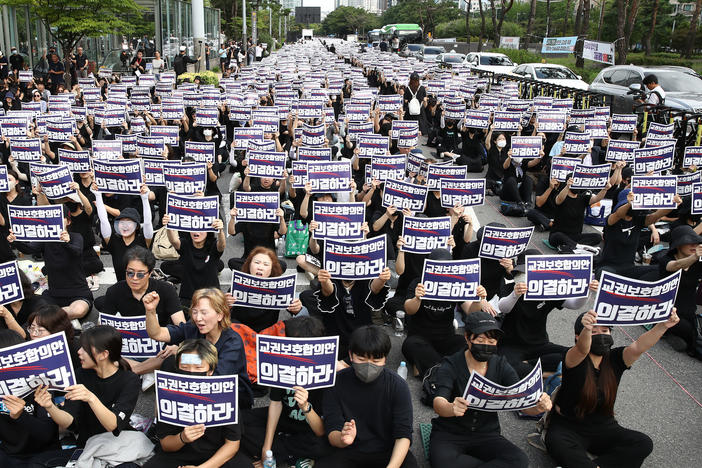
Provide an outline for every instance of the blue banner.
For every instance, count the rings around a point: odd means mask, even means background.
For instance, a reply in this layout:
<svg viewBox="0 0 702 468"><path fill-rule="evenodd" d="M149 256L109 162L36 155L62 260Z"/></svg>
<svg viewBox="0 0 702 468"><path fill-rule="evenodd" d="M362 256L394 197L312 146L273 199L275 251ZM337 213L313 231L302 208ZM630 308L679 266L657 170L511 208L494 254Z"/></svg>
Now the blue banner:
<svg viewBox="0 0 702 468"><path fill-rule="evenodd" d="M158 421L175 426L185 427L202 424L206 427L211 427L238 424L238 379L237 375L221 376L189 376L155 370L156 405Z"/></svg>
<svg viewBox="0 0 702 468"><path fill-rule="evenodd" d="M71 359L70 350L64 332L60 332L52 335L16 345L0 349L0 396L11 395L23 398L33 392L37 387L48 386L49 390L63 390L77 383Z"/></svg>
<svg viewBox="0 0 702 468"><path fill-rule="evenodd" d="M75 191L71 190L70 186L73 181L70 171L66 166L59 166L49 171L34 174L41 186L43 192L46 197L51 200L58 200L71 195L75 194Z"/></svg>
<svg viewBox="0 0 702 468"><path fill-rule="evenodd" d="M47 123L46 130L49 141L62 143L69 142L70 138L73 134L73 128L74 122L68 121L62 121L54 122L52 121Z"/></svg>
<svg viewBox="0 0 702 468"><path fill-rule="evenodd" d="M541 53L558 54L569 54L573 52L578 38L576 35L571 37L543 37Z"/></svg>
<svg viewBox="0 0 702 468"><path fill-rule="evenodd" d="M59 164L68 168L71 173L87 173L91 171L90 153L86 150L82 151L75 151L59 148L58 150Z"/></svg>
<svg viewBox="0 0 702 468"><path fill-rule="evenodd" d="M215 142L205 142L185 141L185 157L191 157L194 161L204 163L210 162L215 163Z"/></svg>
<svg viewBox="0 0 702 468"><path fill-rule="evenodd" d="M697 172L691 173L686 173L677 175L677 194L682 197L687 196L691 194L693 189L693 184L702 181L702 172L698 170Z"/></svg>
<svg viewBox="0 0 702 468"><path fill-rule="evenodd" d="M383 207L395 206L398 210L402 210L406 208L413 212L423 212L425 208L428 191L428 187L424 185L417 185L397 180L387 180L384 185L382 204Z"/></svg>
<svg viewBox="0 0 702 468"><path fill-rule="evenodd" d="M663 322L669 318L677 295L682 269L663 279L653 282L649 282L633 279L603 271L600 278L598 294L595 300L594 309L597 314L597 325L608 326L619 326L642 325Z"/></svg>
<svg viewBox="0 0 702 468"><path fill-rule="evenodd" d="M452 208L456 206L470 207L473 206L480 206L484 204L485 196L485 179L476 179L458 180L442 179L440 182L440 194L441 206L444 208Z"/></svg>
<svg viewBox="0 0 702 468"><path fill-rule="evenodd" d="M675 143L671 143L662 146L634 149L634 174L639 175L643 175L649 172L659 172L672 168L674 161Z"/></svg>
<svg viewBox="0 0 702 468"><path fill-rule="evenodd" d="M143 159L144 177L145 182L149 187L156 186L165 187L165 183L162 169L164 165L173 164L178 164L177 162L160 159L150 159Z"/></svg>
<svg viewBox="0 0 702 468"><path fill-rule="evenodd" d="M323 268L329 271L333 279L348 280L376 279L386 266L386 234L373 238L356 242L349 242L329 240L325 241L325 248L323 260Z"/></svg>
<svg viewBox="0 0 702 468"><path fill-rule="evenodd" d="M646 141L650 140L669 139L673 138L674 128L674 124L663 124L656 122L650 122L649 127L646 134Z"/></svg>
<svg viewBox="0 0 702 468"><path fill-rule="evenodd" d="M61 233L64 229L63 206L59 205L31 206L22 206L8 205L8 212L10 219L10 223L12 232L18 241L29 242L61 242L60 237Z"/></svg>
<svg viewBox="0 0 702 468"><path fill-rule="evenodd" d="M634 200L631 207L635 210L664 209L674 209L677 205L674 200L677 190L677 176L633 176L631 180L631 190L634 195Z"/></svg>
<svg viewBox="0 0 702 468"><path fill-rule="evenodd" d="M405 176L406 155L398 154L397 155L373 156L371 162L371 178L384 182L388 180L402 180Z"/></svg>
<svg viewBox="0 0 702 468"><path fill-rule="evenodd" d="M0 165L0 193L10 192L8 173L8 166L6 165Z"/></svg>
<svg viewBox="0 0 702 468"><path fill-rule="evenodd" d="M370 158L374 156L382 156L389 155L389 138L390 137L376 134L362 134L357 136L357 146L359 150L358 157L361 158Z"/></svg>
<svg viewBox="0 0 702 468"><path fill-rule="evenodd" d="M42 154L42 143L40 138L12 138L10 141L10 153L16 162L37 162L41 160Z"/></svg>
<svg viewBox="0 0 702 468"><path fill-rule="evenodd" d="M167 208L166 212L169 217L168 228L173 230L189 232L217 232L212 226L214 220L217 219L219 210L219 202L217 196L198 197L182 196L168 192L167 197Z"/></svg>
<svg viewBox="0 0 702 468"><path fill-rule="evenodd" d="M307 171L308 180L312 187L312 193L346 192L350 192L351 170L351 163L346 161L335 161L331 162L308 162Z"/></svg>
<svg viewBox="0 0 702 468"><path fill-rule="evenodd" d="M161 137L137 135L137 151L139 156L145 158L163 159L163 154L166 148L164 139Z"/></svg>
<svg viewBox="0 0 702 468"><path fill-rule="evenodd" d="M397 142L397 147L401 149L408 148L413 148L419 145L419 132L416 128L412 130L401 130L398 137Z"/></svg>
<svg viewBox="0 0 702 468"><path fill-rule="evenodd" d="M694 165L699 169L702 165L702 146L686 146L685 149L683 161L683 167L688 168Z"/></svg>
<svg viewBox="0 0 702 468"><path fill-rule="evenodd" d="M501 132L505 131L512 132L518 132L521 124L521 113L517 112L495 111L494 113L493 128L493 132Z"/></svg>
<svg viewBox="0 0 702 468"><path fill-rule="evenodd" d="M490 226L485 226L479 252L479 257L499 260L503 258L511 258L516 257L527 249L534 227L516 228L505 228Z"/></svg>
<svg viewBox="0 0 702 468"><path fill-rule="evenodd" d="M215 107L214 108L206 107L201 107L196 110L195 121L199 127L214 127L219 126L219 109Z"/></svg>
<svg viewBox="0 0 702 468"><path fill-rule="evenodd" d="M314 126L304 124L302 130L301 141L303 146L318 147L323 146L326 141L326 131L325 124L321 124Z"/></svg>
<svg viewBox="0 0 702 468"><path fill-rule="evenodd" d="M702 183L695 183L692 188L691 213L697 215L702 213Z"/></svg>
<svg viewBox="0 0 702 468"><path fill-rule="evenodd" d="M237 191L235 194L235 207L237 211L236 222L278 223L280 221L276 212L280 205L279 192L241 192Z"/></svg>
<svg viewBox="0 0 702 468"><path fill-rule="evenodd" d="M512 136L511 143L512 159L518 161L524 158L538 158L542 150L542 139L538 136Z"/></svg>
<svg viewBox="0 0 702 468"><path fill-rule="evenodd" d="M611 121L611 131L615 133L625 133L629 134L634 132L636 130L637 120L638 116L634 114L612 114Z"/></svg>
<svg viewBox="0 0 702 468"><path fill-rule="evenodd" d="M419 130L418 121L412 120L392 120L391 127L391 139L399 139L400 131L405 130L409 131L410 130Z"/></svg>
<svg viewBox="0 0 702 468"><path fill-rule="evenodd" d="M491 112L489 111L485 111L472 109L468 109L465 114L464 126L468 128L489 129Z"/></svg>
<svg viewBox="0 0 702 468"><path fill-rule="evenodd" d="M326 162L331 161L332 156L331 152L331 148L324 148L302 147L298 147L298 161L313 161Z"/></svg>
<svg viewBox="0 0 702 468"><path fill-rule="evenodd" d="M292 161L293 188L298 189L304 189L305 185L308 181L307 172L307 161Z"/></svg>
<svg viewBox="0 0 702 468"><path fill-rule="evenodd" d="M551 255L528 255L526 259L526 278L527 290L523 300L535 301L558 300L587 297L592 273L592 255L569 255L565 256Z"/></svg>
<svg viewBox="0 0 702 468"><path fill-rule="evenodd" d="M181 195L192 195L198 192L205 192L208 171L206 163L188 163L184 164L167 164L162 167L165 186L168 192L172 192Z"/></svg>
<svg viewBox="0 0 702 468"><path fill-rule="evenodd" d="M432 250L437 248L448 249L448 241L451 234L451 217L445 217L428 218L424 217L408 217L404 217L402 232L404 243L401 250L407 253L424 254L429 254Z"/></svg>
<svg viewBox="0 0 702 468"><path fill-rule="evenodd" d="M251 108L246 106L229 106L229 119L232 121L244 122L248 122L251 118L252 114Z"/></svg>
<svg viewBox="0 0 702 468"><path fill-rule="evenodd" d="M585 155L590 153L592 145L589 133L567 132L565 136L564 145L563 147L566 154L579 155Z"/></svg>
<svg viewBox="0 0 702 468"><path fill-rule="evenodd" d="M403 104L402 100L402 96L398 94L391 95L378 95L377 100L377 105L381 112L390 113L398 113L401 109Z"/></svg>
<svg viewBox="0 0 702 468"><path fill-rule="evenodd" d="M112 160L121 159L123 155L122 144L121 140L115 140L92 140L92 156L94 159L105 160L107 161Z"/></svg>
<svg viewBox="0 0 702 468"><path fill-rule="evenodd" d="M297 114L298 118L303 119L318 119L322 117L322 113L323 103L318 99L301 99L295 107Z"/></svg>
<svg viewBox="0 0 702 468"><path fill-rule="evenodd" d="M100 192L118 194L139 195L143 178L141 165L141 161L137 159L125 160L107 161L93 160L94 180Z"/></svg>
<svg viewBox="0 0 702 468"><path fill-rule="evenodd" d="M21 282L17 261L12 261L0 264L0 305L3 305L24 299L24 293Z"/></svg>
<svg viewBox="0 0 702 468"><path fill-rule="evenodd" d="M256 336L256 355L258 384L273 387L291 389L295 386L300 386L308 390L333 387L335 382L338 343L339 337L293 338L261 335Z"/></svg>
<svg viewBox="0 0 702 468"><path fill-rule="evenodd" d="M315 230L311 232L313 238L319 240L325 240L330 239L340 241L349 241L362 240L364 235L362 230L362 226L365 220L365 204L361 202L346 203L334 202L325 202L313 201L313 219L318 225Z"/></svg>
<svg viewBox="0 0 702 468"><path fill-rule="evenodd" d="M234 270L232 278L231 293L235 300L235 307L248 307L262 309L285 309L292 303L295 297L296 278L296 274L292 274L284 276L264 278L248 274Z"/></svg>
<svg viewBox="0 0 702 468"><path fill-rule="evenodd" d="M3 137L7 138L16 137L27 137L29 126L29 119L24 116L9 116L0 117L0 131Z"/></svg>
<svg viewBox="0 0 702 468"><path fill-rule="evenodd" d="M537 129L538 132L549 133L561 133L565 131L566 127L566 112L553 112L547 111L547 112L538 112Z"/></svg>
<svg viewBox="0 0 702 468"><path fill-rule="evenodd" d="M640 148L640 142L636 141L622 140L609 140L605 160L609 162L615 162L622 161L630 163L634 161L634 150Z"/></svg>
<svg viewBox="0 0 702 468"><path fill-rule="evenodd" d="M285 152L265 151L254 151L250 150L248 153L248 159L249 177L268 177L281 180L284 176L285 166L287 159L287 155Z"/></svg>
<svg viewBox="0 0 702 468"><path fill-rule="evenodd" d="M437 164L430 164L428 168L427 179L427 188L432 189L439 190L440 186L440 181L445 179L452 180L464 180L467 176L467 166L463 165L458 166Z"/></svg>
<svg viewBox="0 0 702 468"><path fill-rule="evenodd" d="M492 412L509 411L516 411L531 408L537 405L543 392L543 381L541 361L539 360L533 370L521 380L513 385L506 387L495 383L472 370L463 397L468 403L469 408L480 411Z"/></svg>
<svg viewBox="0 0 702 468"><path fill-rule="evenodd" d="M350 141L357 141L359 135L366 134L373 134L374 126L373 122L349 122L348 125L348 131L347 131Z"/></svg>
<svg viewBox="0 0 702 468"><path fill-rule="evenodd" d="M553 157L551 163L551 167L550 178L558 180L560 182L565 182L567 177L572 174L576 166L576 165L580 163L580 158Z"/></svg>
<svg viewBox="0 0 702 468"><path fill-rule="evenodd" d="M422 300L430 300L454 302L475 301L479 300L477 289L480 285L480 259L475 259L439 261L425 259L421 282L425 290Z"/></svg>
<svg viewBox="0 0 702 468"><path fill-rule="evenodd" d="M146 316L115 316L99 312L98 320L100 325L108 325L119 331L122 338L122 344L121 355L123 358L136 359L145 359L156 356L161 350L162 344L150 338L146 330Z"/></svg>
<svg viewBox="0 0 702 468"><path fill-rule="evenodd" d="M150 132L150 136L155 137L162 137L165 143L176 147L179 143L179 139L180 127L173 125L174 126L164 125L153 125L149 128Z"/></svg>
<svg viewBox="0 0 702 468"><path fill-rule="evenodd" d="M609 180L611 165L607 163L602 165L590 166L582 164L577 164L574 169L571 189L590 189L598 191L606 187Z"/></svg>

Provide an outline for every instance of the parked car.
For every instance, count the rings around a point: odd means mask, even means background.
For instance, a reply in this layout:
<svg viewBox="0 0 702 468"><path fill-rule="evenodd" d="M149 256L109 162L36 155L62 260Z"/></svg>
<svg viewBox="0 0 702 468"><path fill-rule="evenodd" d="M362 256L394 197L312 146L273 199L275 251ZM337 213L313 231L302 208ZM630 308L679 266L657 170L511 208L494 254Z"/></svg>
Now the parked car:
<svg viewBox="0 0 702 468"><path fill-rule="evenodd" d="M452 52L440 54L436 59L436 64L447 68L458 67L464 66L465 55L459 53Z"/></svg>
<svg viewBox="0 0 702 468"><path fill-rule="evenodd" d="M425 46L420 57L425 62L435 62L437 57L441 54L446 52L444 46Z"/></svg>
<svg viewBox="0 0 702 468"><path fill-rule="evenodd" d="M425 47L423 44L405 44L399 51L399 55L405 57L415 56L416 57L420 57Z"/></svg>
<svg viewBox="0 0 702 468"><path fill-rule="evenodd" d="M533 79L534 80L583 90L587 90L589 86L582 78L567 67L555 64L529 63L519 65L513 70L512 74L520 77Z"/></svg>
<svg viewBox="0 0 702 468"><path fill-rule="evenodd" d="M472 70L493 72L494 73L511 73L518 64L513 63L509 57L500 53L474 52L466 54L465 62Z"/></svg>
<svg viewBox="0 0 702 468"><path fill-rule="evenodd" d="M702 77L692 69L686 67L670 66L653 66L619 65L606 68L600 72L589 87L590 91L613 95L612 113L632 113L636 91L643 89L643 78L654 73L665 93L665 106L677 109L695 112L702 112Z"/></svg>

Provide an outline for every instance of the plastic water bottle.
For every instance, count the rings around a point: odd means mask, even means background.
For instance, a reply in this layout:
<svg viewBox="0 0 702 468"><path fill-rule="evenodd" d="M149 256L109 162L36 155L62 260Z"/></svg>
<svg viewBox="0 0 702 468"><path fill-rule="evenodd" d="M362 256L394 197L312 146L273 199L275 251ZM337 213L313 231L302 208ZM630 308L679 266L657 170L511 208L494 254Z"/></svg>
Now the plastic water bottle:
<svg viewBox="0 0 702 468"><path fill-rule="evenodd" d="M405 380L407 379L408 373L408 369L405 362L403 360L397 370L398 375L404 379Z"/></svg>
<svg viewBox="0 0 702 468"><path fill-rule="evenodd" d="M265 458L263 462L263 468L276 468L276 461L273 456L273 452L271 450L267 450L265 456Z"/></svg>
<svg viewBox="0 0 702 468"><path fill-rule="evenodd" d="M394 320L394 334L399 337L403 336L404 328L404 322L405 312L403 311L397 311L396 316Z"/></svg>

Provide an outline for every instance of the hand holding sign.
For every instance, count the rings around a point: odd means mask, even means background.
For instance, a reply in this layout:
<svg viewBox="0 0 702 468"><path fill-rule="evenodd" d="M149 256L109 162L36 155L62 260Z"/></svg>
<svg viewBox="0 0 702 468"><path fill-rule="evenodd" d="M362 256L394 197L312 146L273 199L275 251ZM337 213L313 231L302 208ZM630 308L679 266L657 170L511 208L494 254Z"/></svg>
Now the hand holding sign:
<svg viewBox="0 0 702 468"><path fill-rule="evenodd" d="M199 439L204 435L206 428L204 424L198 424L196 425L188 426L183 429L179 436L182 441L188 444L192 443Z"/></svg>
<svg viewBox="0 0 702 468"><path fill-rule="evenodd" d="M22 399L13 395L6 395L2 397L2 399L4 404L7 408L9 412L11 419L16 420L20 417L24 409L26 402Z"/></svg>
<svg viewBox="0 0 702 468"><path fill-rule="evenodd" d="M587 313L582 316L581 322L585 330L589 331L591 332L594 325L596 325L597 319L597 315L593 309L590 309Z"/></svg>
<svg viewBox="0 0 702 468"><path fill-rule="evenodd" d="M456 397L453 402L452 405L453 412L455 417L463 417L469 405L465 399L461 397Z"/></svg>

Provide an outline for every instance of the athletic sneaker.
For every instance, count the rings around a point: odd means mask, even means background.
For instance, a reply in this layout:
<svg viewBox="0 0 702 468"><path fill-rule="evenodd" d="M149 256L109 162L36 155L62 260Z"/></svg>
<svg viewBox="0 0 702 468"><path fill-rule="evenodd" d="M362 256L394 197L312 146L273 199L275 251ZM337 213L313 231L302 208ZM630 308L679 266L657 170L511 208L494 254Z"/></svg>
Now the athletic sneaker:
<svg viewBox="0 0 702 468"><path fill-rule="evenodd" d="M295 464L295 468L312 468L314 465L314 460L310 459L298 459Z"/></svg>

